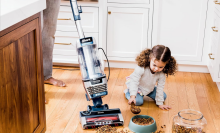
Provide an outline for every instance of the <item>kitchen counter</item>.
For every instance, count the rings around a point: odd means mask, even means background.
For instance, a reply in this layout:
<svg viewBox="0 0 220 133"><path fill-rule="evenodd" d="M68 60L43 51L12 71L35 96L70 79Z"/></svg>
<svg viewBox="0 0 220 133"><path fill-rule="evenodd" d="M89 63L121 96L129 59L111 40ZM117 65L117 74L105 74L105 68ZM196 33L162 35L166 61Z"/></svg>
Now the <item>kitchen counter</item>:
<svg viewBox="0 0 220 133"><path fill-rule="evenodd" d="M0 31L1 31L23 20L45 9L46 7L46 0L0 0Z"/></svg>

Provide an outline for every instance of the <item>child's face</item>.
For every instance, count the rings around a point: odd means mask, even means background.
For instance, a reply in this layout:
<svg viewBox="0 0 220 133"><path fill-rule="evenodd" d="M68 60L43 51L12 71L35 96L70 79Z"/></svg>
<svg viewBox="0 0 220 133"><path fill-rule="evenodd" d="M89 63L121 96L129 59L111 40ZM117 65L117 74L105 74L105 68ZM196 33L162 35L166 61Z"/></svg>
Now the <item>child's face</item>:
<svg viewBox="0 0 220 133"><path fill-rule="evenodd" d="M154 72L159 72L163 70L166 64L167 63L165 63L161 61L156 60L156 58L151 58L150 65L150 69Z"/></svg>

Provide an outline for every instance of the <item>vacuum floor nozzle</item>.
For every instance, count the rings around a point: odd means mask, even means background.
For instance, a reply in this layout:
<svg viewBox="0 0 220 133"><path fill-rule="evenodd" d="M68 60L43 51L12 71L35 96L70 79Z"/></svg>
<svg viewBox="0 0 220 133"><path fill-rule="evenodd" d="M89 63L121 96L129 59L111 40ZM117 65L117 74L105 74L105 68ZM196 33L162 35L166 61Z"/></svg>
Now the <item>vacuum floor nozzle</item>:
<svg viewBox="0 0 220 133"><path fill-rule="evenodd" d="M99 111L93 111L89 112L85 111L81 111L80 114L81 122L83 129L87 129L96 128L104 125L117 126L121 126L125 123L124 122L120 109L116 108L118 109L111 109Z"/></svg>

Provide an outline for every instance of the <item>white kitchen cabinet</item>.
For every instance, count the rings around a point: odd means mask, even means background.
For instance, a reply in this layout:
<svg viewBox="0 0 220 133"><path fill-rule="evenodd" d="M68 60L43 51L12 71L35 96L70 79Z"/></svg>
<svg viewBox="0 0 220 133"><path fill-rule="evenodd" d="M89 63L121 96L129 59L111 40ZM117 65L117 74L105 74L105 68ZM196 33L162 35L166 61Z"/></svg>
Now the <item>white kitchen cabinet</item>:
<svg viewBox="0 0 220 133"><path fill-rule="evenodd" d="M82 7L83 13L80 14L81 18L81 24L84 32L98 32L98 8L96 7ZM70 6L60 6L60 11L58 15L57 28L58 31L73 31L77 32L77 31L71 8Z"/></svg>
<svg viewBox="0 0 220 133"><path fill-rule="evenodd" d="M113 7L108 7L107 26L107 55L109 59L110 60L135 61L135 57L144 49L148 47L148 42L150 38L148 38L148 34L151 34L151 30L149 30L149 9L147 8L135 8Z"/></svg>
<svg viewBox="0 0 220 133"><path fill-rule="evenodd" d="M108 0L109 3L133 3L138 4L136 3L141 4L149 4L150 2L150 0Z"/></svg>
<svg viewBox="0 0 220 133"><path fill-rule="evenodd" d="M161 2L156 6L160 6L156 9L158 13L157 21L154 23L153 32L157 32L157 34L153 34L153 38L156 38L152 45L161 44L167 46L171 49L172 55L177 59L178 63L182 61L195 62L202 62L204 40L205 34L206 15L207 9L208 0L186 0L182 1L178 0L166 0Z"/></svg>
<svg viewBox="0 0 220 133"><path fill-rule="evenodd" d="M216 0L212 1L215 3L215 7L219 12L220 10L220 0Z"/></svg>
<svg viewBox="0 0 220 133"><path fill-rule="evenodd" d="M76 49L76 42L79 38L78 33L76 32L68 32L56 31L55 37L55 41L53 53L53 62L56 63L71 63L78 64L78 57ZM98 47L98 33L84 33L87 37L91 36L95 38Z"/></svg>
<svg viewBox="0 0 220 133"><path fill-rule="evenodd" d="M220 51L219 53L220 49L220 30L219 32L220 28L220 12L216 10L215 11L215 12L213 20L213 26L208 28L212 29L212 34L210 44L209 54L205 56L209 56L208 64L208 68L212 78L214 82L220 82Z"/></svg>

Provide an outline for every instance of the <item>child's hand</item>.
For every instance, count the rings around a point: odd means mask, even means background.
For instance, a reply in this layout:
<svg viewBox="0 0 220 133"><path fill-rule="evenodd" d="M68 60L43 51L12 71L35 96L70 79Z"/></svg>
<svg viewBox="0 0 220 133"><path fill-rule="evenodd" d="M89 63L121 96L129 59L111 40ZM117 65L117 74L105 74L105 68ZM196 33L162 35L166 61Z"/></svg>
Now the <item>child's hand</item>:
<svg viewBox="0 0 220 133"><path fill-rule="evenodd" d="M171 109L171 107L167 105L159 105L159 108L163 110L166 109L167 110Z"/></svg>
<svg viewBox="0 0 220 133"><path fill-rule="evenodd" d="M131 96L130 97L130 98L128 102L129 106L133 101L135 105L136 103L135 96L133 95Z"/></svg>

